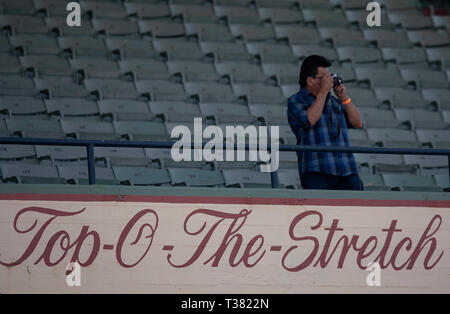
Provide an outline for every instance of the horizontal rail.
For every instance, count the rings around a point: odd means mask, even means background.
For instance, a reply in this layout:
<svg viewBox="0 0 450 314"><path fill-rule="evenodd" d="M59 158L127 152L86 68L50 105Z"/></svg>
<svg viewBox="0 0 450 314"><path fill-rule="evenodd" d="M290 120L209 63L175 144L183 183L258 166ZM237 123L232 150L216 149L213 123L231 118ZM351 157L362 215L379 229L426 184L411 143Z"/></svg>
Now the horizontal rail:
<svg viewBox="0 0 450 314"><path fill-rule="evenodd" d="M31 145L73 146L86 147L88 160L89 180L89 184L95 184L94 147L110 147L133 148L161 148L170 149L175 142L147 141L91 140L67 139L26 138L0 138L0 144ZM397 148L375 147L356 147L334 146L314 146L292 145L277 145L278 151L305 152L323 152L346 153L383 154L428 155L433 155L448 156L449 166L449 179L450 177L450 149L412 148ZM254 149L258 150L260 146L257 144L253 147L249 144L242 145L223 143L223 150L231 149L236 150L247 150ZM272 187L278 187L278 183L277 172L271 174ZM191 142L191 149L196 149L204 148L207 143L201 143ZM261 148L271 151L272 147L268 144Z"/></svg>

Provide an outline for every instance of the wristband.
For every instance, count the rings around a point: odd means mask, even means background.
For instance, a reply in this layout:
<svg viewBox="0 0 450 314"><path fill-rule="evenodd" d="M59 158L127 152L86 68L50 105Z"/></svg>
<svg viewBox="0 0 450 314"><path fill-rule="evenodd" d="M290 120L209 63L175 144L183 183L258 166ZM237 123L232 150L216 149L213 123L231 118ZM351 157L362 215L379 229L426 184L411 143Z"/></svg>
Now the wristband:
<svg viewBox="0 0 450 314"><path fill-rule="evenodd" d="M344 102L343 103L344 105L348 105L351 101L351 98L349 98Z"/></svg>

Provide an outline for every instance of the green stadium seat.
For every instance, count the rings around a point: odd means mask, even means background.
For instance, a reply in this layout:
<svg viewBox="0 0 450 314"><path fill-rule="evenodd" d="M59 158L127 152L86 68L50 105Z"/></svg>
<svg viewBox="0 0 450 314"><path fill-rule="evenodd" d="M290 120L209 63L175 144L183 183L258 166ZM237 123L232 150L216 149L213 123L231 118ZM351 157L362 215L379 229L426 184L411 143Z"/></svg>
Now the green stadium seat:
<svg viewBox="0 0 450 314"><path fill-rule="evenodd" d="M170 185L171 181L168 171L165 169L157 169L138 167L113 167L112 169L118 181L122 184L126 185L147 186L153 186Z"/></svg>
<svg viewBox="0 0 450 314"><path fill-rule="evenodd" d="M46 111L50 115L55 115L60 117L63 119L80 119L99 120L100 115L99 109L96 103L83 98L54 98L50 99L44 99Z"/></svg>
<svg viewBox="0 0 450 314"><path fill-rule="evenodd" d="M2 177L5 182L12 182L20 184L62 184L65 182L63 178L60 177L58 171L56 167L46 166L27 164L5 164L0 166Z"/></svg>
<svg viewBox="0 0 450 314"><path fill-rule="evenodd" d="M83 85L77 84L79 83L73 79L75 78L68 76L41 76L38 78L34 78L34 83L36 91L37 90L46 97L71 97L82 98L87 96L88 92Z"/></svg>
<svg viewBox="0 0 450 314"><path fill-rule="evenodd" d="M80 5L83 12L94 18L118 19L123 19L127 17L127 12L125 12L124 7L122 3L118 3L102 1L80 1Z"/></svg>
<svg viewBox="0 0 450 314"><path fill-rule="evenodd" d="M117 37L115 38L105 38L105 44L108 50L112 52L120 52L120 55L123 59L128 61L129 58L153 58L157 57L157 54L153 47L152 43L150 41L135 39ZM152 61L150 60L147 59L147 61Z"/></svg>
<svg viewBox="0 0 450 314"><path fill-rule="evenodd" d="M364 188L365 190L370 191L389 191L390 189L389 187L384 184L383 179L381 175L375 175L360 173L359 175L362 182L363 182Z"/></svg>
<svg viewBox="0 0 450 314"><path fill-rule="evenodd" d="M106 19L102 19L93 19L92 24L97 33L108 36L128 36L138 38L138 33L139 35L140 28L134 21L130 20Z"/></svg>
<svg viewBox="0 0 450 314"><path fill-rule="evenodd" d="M70 66L69 62L65 59L52 55L30 55L26 56L20 57L20 61L23 67L29 71L33 71L33 73L40 75L55 75L68 76L72 75L74 71Z"/></svg>
<svg viewBox="0 0 450 314"><path fill-rule="evenodd" d="M441 174L435 175L433 176L437 185L437 186L441 187L443 191L450 192L449 174L448 173L446 174Z"/></svg>
<svg viewBox="0 0 450 314"><path fill-rule="evenodd" d="M124 3L126 10L126 14L136 16L140 19L151 19L167 17L171 15L170 9L167 4L140 3L138 2L134 3L130 2L126 2Z"/></svg>
<svg viewBox="0 0 450 314"><path fill-rule="evenodd" d="M256 24L260 23L260 18L258 13L255 9L248 7L225 6L217 5L217 4L213 7L217 17L221 18L225 18L231 24L237 24L241 23L248 24Z"/></svg>
<svg viewBox="0 0 450 314"><path fill-rule="evenodd" d="M255 122L255 118L251 116L248 106L230 103L211 103L203 102L199 105L203 117L213 117L216 123L251 123Z"/></svg>
<svg viewBox="0 0 450 314"><path fill-rule="evenodd" d="M202 40L200 44L201 49L204 55L213 55L215 60L219 61L226 60L240 60L249 61L255 58L248 52L252 53L252 51L247 51L247 47L241 43L228 42L214 41L206 41Z"/></svg>
<svg viewBox="0 0 450 314"><path fill-rule="evenodd" d="M188 96L185 92L182 84L173 82L166 80L140 80L135 82L136 88L140 95L149 95L152 100L165 100L182 101L187 100Z"/></svg>
<svg viewBox="0 0 450 314"><path fill-rule="evenodd" d="M157 141L167 141L169 138L164 123L155 121L113 121L114 127L117 133L132 140L141 141L146 141L150 140Z"/></svg>
<svg viewBox="0 0 450 314"><path fill-rule="evenodd" d="M275 25L274 29L275 29L276 38L281 40L282 39L287 39L291 45L316 44L320 44L321 40L318 32L316 28L303 27L296 25Z"/></svg>
<svg viewBox="0 0 450 314"><path fill-rule="evenodd" d="M101 39L89 36L62 36L57 38L60 49L67 52L71 55L75 57L84 56L107 56L108 52L105 45L105 42Z"/></svg>
<svg viewBox="0 0 450 314"><path fill-rule="evenodd" d="M381 144L386 147L395 147L404 148L419 147L420 144L417 140L416 135L414 131L398 129L378 128L368 129L367 130L369 139L375 143Z"/></svg>
<svg viewBox="0 0 450 314"><path fill-rule="evenodd" d="M67 3L57 0L33 0L35 9L39 12L41 13L45 13L46 16L64 16L68 15L66 9Z"/></svg>
<svg viewBox="0 0 450 314"><path fill-rule="evenodd" d="M148 103L144 101L140 101L129 99L125 99L121 100L117 99L104 99L97 102L99 110L101 115L104 119L108 117L112 120L119 121L150 121L155 119L154 114L150 112Z"/></svg>
<svg viewBox="0 0 450 314"><path fill-rule="evenodd" d="M83 119L72 119L70 120L62 120L60 121L62 129L68 136L74 137L78 139L85 139L108 140L113 140L118 139L118 134L116 134L112 123L110 122L87 121Z"/></svg>
<svg viewBox="0 0 450 314"><path fill-rule="evenodd" d="M84 185L89 184L89 178L88 167L79 165L77 166L63 166L59 165L57 167L60 177L65 179L67 183L74 184L79 184ZM96 184L101 185L116 185L117 181L111 168L96 167L95 172Z"/></svg>
<svg viewBox="0 0 450 314"><path fill-rule="evenodd" d="M71 67L75 73L76 72L82 73L83 77L96 78L117 78L121 77L118 64L116 62L108 60L104 58L94 57L81 57L83 58L71 59L70 61Z"/></svg>
<svg viewBox="0 0 450 314"><path fill-rule="evenodd" d="M34 13L35 11L33 0L14 1L6 0L0 0L0 9L2 10L3 14L15 14L30 15Z"/></svg>
<svg viewBox="0 0 450 314"><path fill-rule="evenodd" d="M119 61L119 66L121 74L125 75L132 72L134 78L138 80L153 79L169 79L171 75L168 70L167 66L164 62L157 60L153 60L145 58L132 58L124 60Z"/></svg>
<svg viewBox="0 0 450 314"><path fill-rule="evenodd" d="M420 191L437 192L442 191L440 187L436 186L435 182L432 176L425 176L409 175L401 174L403 175L395 174L383 174L383 179L386 185L392 188L392 190L407 191Z"/></svg>
<svg viewBox="0 0 450 314"><path fill-rule="evenodd" d="M278 175L280 187L285 188L302 189L301 182L298 170L297 168L293 168L289 169L281 169L278 171Z"/></svg>
<svg viewBox="0 0 450 314"><path fill-rule="evenodd" d="M200 41L225 41L223 42L232 41L234 37L227 26L222 24L217 23L197 22L192 22L188 23L185 23L186 35L190 36L195 35L199 38Z"/></svg>
<svg viewBox="0 0 450 314"><path fill-rule="evenodd" d="M138 22L139 30L140 34L144 36L150 36L154 38L175 37L183 37L186 33L184 24L176 22L172 22L171 20L139 20Z"/></svg>
<svg viewBox="0 0 450 314"><path fill-rule="evenodd" d="M90 21L82 18L81 25L76 27L72 27L67 25L67 16L47 16L45 20L48 30L52 31L60 36L94 36L96 32L92 25Z"/></svg>
<svg viewBox="0 0 450 314"><path fill-rule="evenodd" d="M0 95L3 96L7 95L22 96L36 96L37 92L34 87L34 84L32 79L24 77L20 75L14 75L0 74Z"/></svg>
<svg viewBox="0 0 450 314"><path fill-rule="evenodd" d="M217 187L224 186L225 181L220 171L202 170L197 169L179 168L170 168L168 169L172 184L173 185L180 185L196 187Z"/></svg>
<svg viewBox="0 0 450 314"><path fill-rule="evenodd" d="M36 157L41 161L49 160L52 166L59 165L68 164L72 165L76 163L86 165L87 163L87 151L85 147L69 146L55 146L39 145L35 146L36 153Z"/></svg>
<svg viewBox="0 0 450 314"><path fill-rule="evenodd" d="M184 22L213 22L217 20L217 17L212 7L202 5L181 3L179 4L173 4L173 0L171 5L170 3L170 12L172 16L182 16Z"/></svg>
<svg viewBox="0 0 450 314"><path fill-rule="evenodd" d="M21 119L16 118L12 119L6 119L5 121L8 129L13 133L22 137L37 138L64 138L65 135L62 129L59 121L55 120L29 119Z"/></svg>
<svg viewBox="0 0 450 314"><path fill-rule="evenodd" d="M337 54L335 49L333 48L317 45L302 44L298 45L294 44L292 45L291 45L293 53L296 57L303 59L308 56L310 55L317 54L321 55L325 57L331 61L334 61L338 59Z"/></svg>
<svg viewBox="0 0 450 314"><path fill-rule="evenodd" d="M0 15L0 29L4 29L5 31L9 31L13 33L43 34L47 34L48 30L42 18L30 16L22 15Z"/></svg>
<svg viewBox="0 0 450 314"><path fill-rule="evenodd" d="M225 61L221 62L216 62L215 65L217 72L221 75L230 77L232 83L247 82L268 82L269 80L265 75L260 65L253 64L245 61Z"/></svg>
<svg viewBox="0 0 450 314"><path fill-rule="evenodd" d="M114 166L147 167L151 164L151 161L147 159L143 148L133 148L111 147L94 147L94 153L96 161L103 161L105 165L109 168Z"/></svg>
<svg viewBox="0 0 450 314"><path fill-rule="evenodd" d="M271 21L271 22L276 24L287 23L301 23L303 20L302 15L300 11L288 8L260 7L259 6L258 11L261 20L267 21Z"/></svg>
<svg viewBox="0 0 450 314"><path fill-rule="evenodd" d="M117 98L138 99L139 95L133 82L119 79L92 78L92 79L84 79L84 85L87 91L88 91L92 94L96 94L99 95L99 98Z"/></svg>
<svg viewBox="0 0 450 314"><path fill-rule="evenodd" d="M217 73L214 64L210 62L195 61L189 60L172 60L167 62L167 66L169 71L172 75L181 74L184 81L215 81L219 80L221 76Z"/></svg>
<svg viewBox="0 0 450 314"><path fill-rule="evenodd" d="M228 170L222 170L223 176L225 181L225 185L228 187L253 188L271 188L271 178L270 173L264 173L250 170L240 169L230 169Z"/></svg>
<svg viewBox="0 0 450 314"><path fill-rule="evenodd" d="M408 109L402 108L404 109L395 109L395 115L399 121L409 121L414 129L444 129L448 127L449 123L444 122L443 118L440 112L434 111L430 111L423 109Z"/></svg>
<svg viewBox="0 0 450 314"><path fill-rule="evenodd" d="M246 41L271 41L275 40L275 34L273 28L265 25L249 24L230 24L230 29L232 34L236 37L242 37Z"/></svg>
<svg viewBox="0 0 450 314"><path fill-rule="evenodd" d="M149 102L151 112L158 116L162 117L164 121L168 122L172 122L176 121L181 122L193 122L195 117L201 117L202 115L200 109L198 105L186 102L177 102L159 101Z"/></svg>
<svg viewBox="0 0 450 314"><path fill-rule="evenodd" d="M22 118L26 117L31 118L47 118L46 112L47 112L46 108L42 100L34 97L12 96L4 96L0 98L0 114L10 117L17 116L15 117Z"/></svg>
<svg viewBox="0 0 450 314"><path fill-rule="evenodd" d="M15 35L11 35L9 38L11 45L17 49L21 49L27 54L53 54L55 55L59 53L60 49L57 42L54 38L45 35L25 34L17 34Z"/></svg>

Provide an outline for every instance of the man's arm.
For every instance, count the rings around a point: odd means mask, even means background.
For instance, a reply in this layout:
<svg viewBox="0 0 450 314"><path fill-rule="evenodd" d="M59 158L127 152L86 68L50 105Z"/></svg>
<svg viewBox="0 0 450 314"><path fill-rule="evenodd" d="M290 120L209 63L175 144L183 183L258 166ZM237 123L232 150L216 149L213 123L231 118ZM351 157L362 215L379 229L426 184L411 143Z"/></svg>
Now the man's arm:
<svg viewBox="0 0 450 314"><path fill-rule="evenodd" d="M333 86L333 79L330 74L329 74L322 78L320 91L318 93L315 101L307 110L308 119L311 126L314 126L320 118L322 114L326 99L330 91Z"/></svg>
<svg viewBox="0 0 450 314"><path fill-rule="evenodd" d="M363 123L359 112L355 105L350 101L349 103L345 104L346 101L348 101L349 97L347 96L346 89L344 85L339 85L341 86L337 86L334 90L336 95L341 101L344 105L344 107L346 111L348 120L354 128L360 129L363 128Z"/></svg>

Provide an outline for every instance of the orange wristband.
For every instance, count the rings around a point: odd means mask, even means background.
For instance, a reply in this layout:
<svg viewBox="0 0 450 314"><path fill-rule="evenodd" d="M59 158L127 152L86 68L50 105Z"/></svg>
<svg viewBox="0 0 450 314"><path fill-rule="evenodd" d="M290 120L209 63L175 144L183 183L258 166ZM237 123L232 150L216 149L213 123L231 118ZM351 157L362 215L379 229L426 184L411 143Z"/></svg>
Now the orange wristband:
<svg viewBox="0 0 450 314"><path fill-rule="evenodd" d="M351 98L347 98L349 99L342 103L345 105L349 104L351 102Z"/></svg>

